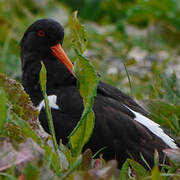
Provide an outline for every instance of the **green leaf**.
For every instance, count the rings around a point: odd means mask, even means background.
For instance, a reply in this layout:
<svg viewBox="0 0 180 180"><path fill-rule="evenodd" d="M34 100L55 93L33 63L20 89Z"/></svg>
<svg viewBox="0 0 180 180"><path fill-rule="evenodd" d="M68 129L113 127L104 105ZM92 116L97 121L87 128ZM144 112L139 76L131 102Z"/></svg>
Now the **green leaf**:
<svg viewBox="0 0 180 180"><path fill-rule="evenodd" d="M139 179L143 178L150 175L149 174L148 172L142 165L135 161L131 159L128 159L128 162L131 166L135 172Z"/></svg>
<svg viewBox="0 0 180 180"><path fill-rule="evenodd" d="M6 104L7 100L6 95L3 89L0 87L0 134L1 134L3 130L4 124L6 121L7 115L7 111Z"/></svg>
<svg viewBox="0 0 180 180"><path fill-rule="evenodd" d="M73 31L73 44L74 44L76 48L78 48L81 53L84 54L82 53L86 50L88 42L88 39L86 30L84 26L80 24L77 18L77 13L79 12L75 11L72 15L70 19L70 22L71 28Z"/></svg>
<svg viewBox="0 0 180 180"><path fill-rule="evenodd" d="M127 180L128 178L128 176L129 164L127 159L123 164L120 172L120 179L123 180Z"/></svg>
<svg viewBox="0 0 180 180"><path fill-rule="evenodd" d="M72 150L73 155L76 155L80 153L84 145L86 144L90 137L93 131L94 125L94 114L92 108L93 108L94 98L96 96L96 92L98 83L98 79L97 74L89 60L82 56L79 51L75 48L75 52L78 58L75 62L75 73L78 80L78 87L84 103L84 110L82 114L81 118L77 125L69 137L70 143Z"/></svg>
<svg viewBox="0 0 180 180"><path fill-rule="evenodd" d="M46 92L46 84L47 78L46 80L47 72L44 64L41 60L42 69L41 67L40 76L40 82L41 88L43 92Z"/></svg>
<svg viewBox="0 0 180 180"><path fill-rule="evenodd" d="M164 178L164 177L160 175L160 172L158 166L155 166L152 171L152 180L163 180Z"/></svg>
<svg viewBox="0 0 180 180"><path fill-rule="evenodd" d="M81 55L86 50L87 44L87 34L85 28L85 27L80 24L77 18L77 11L73 13L73 14L70 21L71 27L73 31L73 38L74 36L73 44L74 50L77 57L77 59L75 62L74 69L76 76L78 80L78 87L81 97L82 95L84 106L84 110L82 114L81 118L77 125L69 136L69 143L71 147L72 151L72 155L76 156L78 154L82 151L83 146L86 144L90 137L93 131L94 125L94 114L92 108L93 108L94 100L95 95L96 97L96 93L98 82L98 77L96 72L93 66L88 59Z"/></svg>

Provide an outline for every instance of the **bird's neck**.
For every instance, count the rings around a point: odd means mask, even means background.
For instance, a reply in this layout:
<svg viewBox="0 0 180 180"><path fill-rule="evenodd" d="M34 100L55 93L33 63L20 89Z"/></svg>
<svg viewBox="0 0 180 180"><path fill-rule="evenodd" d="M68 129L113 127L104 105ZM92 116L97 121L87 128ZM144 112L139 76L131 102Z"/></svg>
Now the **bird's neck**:
<svg viewBox="0 0 180 180"><path fill-rule="evenodd" d="M22 60L23 58L22 69L23 73L22 80L25 91L29 94L32 101L35 106L37 106L43 98L41 89L40 84L39 75L41 67L41 61L43 61L45 65L47 72L47 85L46 83L47 90L47 94L49 95L56 94L62 86L69 85L74 85L76 84L76 80L63 64L59 61L52 55L51 57L51 55L45 58L45 57L38 56L37 54L32 54L29 56L21 56Z"/></svg>

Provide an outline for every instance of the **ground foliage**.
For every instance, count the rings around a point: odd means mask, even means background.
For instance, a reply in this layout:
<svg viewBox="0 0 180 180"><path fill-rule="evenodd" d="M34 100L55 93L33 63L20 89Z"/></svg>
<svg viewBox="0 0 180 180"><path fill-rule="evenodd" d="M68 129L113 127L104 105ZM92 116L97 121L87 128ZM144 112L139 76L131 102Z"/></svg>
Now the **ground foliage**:
<svg viewBox="0 0 180 180"><path fill-rule="evenodd" d="M72 151L62 144L60 144L61 151L53 151L52 141L39 127L37 119L38 112L35 110L20 84L11 78L20 81L21 74L19 56L19 42L25 29L36 19L47 17L55 18L65 26L65 33L66 35L63 46L73 62L79 57L85 59L89 58L91 62L101 74L101 79L119 88L132 96L145 106L149 112L153 120L162 125L166 130L170 134L179 140L180 134L180 73L179 52L180 16L179 12L180 8L178 0L98 0L77 0L55 1L47 0L43 1L25 0L23 2L19 0L13 1L8 0L4 1L0 1L0 20L1 24L0 31L0 72L1 70L0 79L0 146L1 150L0 155L0 175L0 179L115 179L132 179L131 175L128 170L129 166L133 167L135 179L179 179L180 156L178 151L164 150L172 160L171 166L164 166L160 171L158 167L158 156L155 152L155 166L152 170L148 171L138 163L130 159L125 162L120 172L116 170L116 162L112 161L105 163L101 156L94 157L89 149L82 154L73 155ZM78 10L81 21L86 27L87 33L82 32L78 35L72 27L68 20L73 10ZM28 152L28 156L21 156L24 152ZM77 40L82 37L85 39L85 42ZM121 176L111 176L115 172ZM12 161L11 165L2 163ZM131 86L129 85L128 76L130 77ZM72 42L70 39L74 37L76 40ZM74 47L80 52L74 51ZM82 52L86 50L82 57Z"/></svg>

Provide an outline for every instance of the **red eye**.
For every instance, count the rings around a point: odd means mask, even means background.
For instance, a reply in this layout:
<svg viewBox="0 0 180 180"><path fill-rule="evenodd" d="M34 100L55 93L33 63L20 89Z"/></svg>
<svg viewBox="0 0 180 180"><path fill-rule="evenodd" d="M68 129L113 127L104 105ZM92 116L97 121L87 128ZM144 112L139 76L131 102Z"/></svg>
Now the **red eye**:
<svg viewBox="0 0 180 180"><path fill-rule="evenodd" d="M45 36L45 32L42 30L40 30L37 32L38 36L42 36L41 37Z"/></svg>

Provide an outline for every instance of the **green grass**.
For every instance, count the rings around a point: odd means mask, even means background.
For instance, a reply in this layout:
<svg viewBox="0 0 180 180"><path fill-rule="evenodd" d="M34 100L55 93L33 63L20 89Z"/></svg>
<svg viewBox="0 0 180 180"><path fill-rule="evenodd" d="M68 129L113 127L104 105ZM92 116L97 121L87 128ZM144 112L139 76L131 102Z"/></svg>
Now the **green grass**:
<svg viewBox="0 0 180 180"><path fill-rule="evenodd" d="M149 112L153 120L162 125L171 136L175 137L179 142L180 138L180 82L178 69L179 65L179 47L177 46L179 39L178 0L167 0L159 3L157 0L149 1L122 1L115 0L113 1L103 1L97 5L94 1L86 1L80 9L80 21L84 23L87 31L88 44L75 43L74 46L82 52L87 48L87 50L84 54L101 74L101 80L105 81L117 87L139 101ZM17 166L16 161L5 171L0 173L0 179L17 179L22 175L28 179L68 179L72 179L79 176L85 178L93 179L96 173L92 168L93 156L88 150L83 154L73 155L72 151L62 144L60 146L61 153L55 153L51 145L49 145L52 140L42 140L43 134L39 131L38 124L36 120L38 113L33 107L27 96L23 91L20 85L0 74L0 136L2 140L0 143L0 148L2 148L2 142L8 142L13 145L14 150L20 151L19 144L26 142L28 138L32 138L39 146L44 151L43 155L36 155L36 161L27 164L21 168ZM76 60L77 56L72 47L72 43L71 39L73 35L71 27L67 17L71 15L71 8L61 3L48 0L41 3L35 1L27 0L20 4L20 0L12 1L8 0L6 1L0 1L0 20L1 24L0 31L0 71L14 79L20 82L21 78L19 47L19 42L25 29L35 20L39 18L49 17L57 19L61 21L65 27L65 38L63 47L72 61ZM178 172L180 168L180 156L178 152L169 155L173 160L169 166L164 166L160 171L156 165L150 172L146 170L141 165L130 159L126 161L121 170L119 178L111 175L115 168L114 162L106 163L101 157L102 167L109 166L112 171L102 171L98 169L99 174L110 177L108 179L129 179L128 168L129 166L133 167L136 174L136 179L171 179L175 180L180 178ZM131 56L138 46L140 50L141 56L135 55ZM88 11L92 11L91 7L95 10L93 17L88 17ZM109 72L109 68L115 68L117 72L113 74ZM0 160L5 156L9 153L5 151ZM155 162L158 164L157 154L155 154ZM146 54L142 60L143 53ZM147 12L153 9L152 13ZM82 3L76 7L78 9ZM83 37L83 32L79 35ZM169 73L169 70L175 71Z"/></svg>

